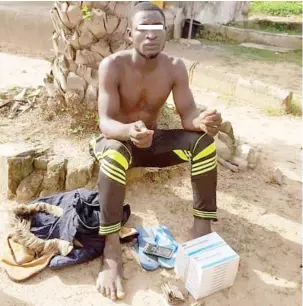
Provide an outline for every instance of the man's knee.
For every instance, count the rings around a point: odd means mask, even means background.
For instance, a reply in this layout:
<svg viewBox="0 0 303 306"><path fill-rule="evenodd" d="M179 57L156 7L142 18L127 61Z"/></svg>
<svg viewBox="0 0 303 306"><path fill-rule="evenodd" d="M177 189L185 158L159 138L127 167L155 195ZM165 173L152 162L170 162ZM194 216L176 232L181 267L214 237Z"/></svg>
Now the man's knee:
<svg viewBox="0 0 303 306"><path fill-rule="evenodd" d="M216 146L214 138L211 137L206 134L201 134L198 138L193 149L192 156L192 177L213 171L216 170L217 165L217 161Z"/></svg>
<svg viewBox="0 0 303 306"><path fill-rule="evenodd" d="M107 141L99 146L100 151L98 151L98 145L96 146L97 150L96 157L100 164L100 175L105 176L111 180L124 185L126 184L126 173L131 163L131 153L129 149L122 142L115 140L105 140Z"/></svg>

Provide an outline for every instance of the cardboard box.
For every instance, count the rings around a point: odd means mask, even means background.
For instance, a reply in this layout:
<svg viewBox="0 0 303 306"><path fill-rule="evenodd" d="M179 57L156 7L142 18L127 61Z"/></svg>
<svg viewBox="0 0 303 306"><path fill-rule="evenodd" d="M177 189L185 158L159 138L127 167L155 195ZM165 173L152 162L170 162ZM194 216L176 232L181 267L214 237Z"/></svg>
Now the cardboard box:
<svg viewBox="0 0 303 306"><path fill-rule="evenodd" d="M185 282L185 287L196 300L209 295L218 291L224 289L233 285L238 270L239 262L239 255L215 232L185 243L179 246L176 258L175 270L177 275Z"/></svg>

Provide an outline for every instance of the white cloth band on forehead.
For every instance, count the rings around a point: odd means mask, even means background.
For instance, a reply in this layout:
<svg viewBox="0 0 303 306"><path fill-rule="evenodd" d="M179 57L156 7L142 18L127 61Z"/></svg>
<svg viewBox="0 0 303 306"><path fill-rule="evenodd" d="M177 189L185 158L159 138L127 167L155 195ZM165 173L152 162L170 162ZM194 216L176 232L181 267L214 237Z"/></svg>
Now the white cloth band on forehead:
<svg viewBox="0 0 303 306"><path fill-rule="evenodd" d="M148 25L140 24L142 25L138 25L137 28L139 30L163 30L164 28L165 27L161 24L153 25Z"/></svg>

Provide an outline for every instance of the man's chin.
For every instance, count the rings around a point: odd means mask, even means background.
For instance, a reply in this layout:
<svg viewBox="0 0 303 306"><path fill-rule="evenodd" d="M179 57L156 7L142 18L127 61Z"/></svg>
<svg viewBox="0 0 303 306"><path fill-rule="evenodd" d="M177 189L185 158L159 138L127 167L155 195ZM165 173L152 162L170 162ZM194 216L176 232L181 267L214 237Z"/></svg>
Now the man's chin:
<svg viewBox="0 0 303 306"><path fill-rule="evenodd" d="M161 52L154 54L150 54L145 57L148 59L155 59L160 53Z"/></svg>
<svg viewBox="0 0 303 306"><path fill-rule="evenodd" d="M157 57L160 53L161 52L145 54L140 52L139 52L141 56L145 58L146 59L153 59L157 58Z"/></svg>

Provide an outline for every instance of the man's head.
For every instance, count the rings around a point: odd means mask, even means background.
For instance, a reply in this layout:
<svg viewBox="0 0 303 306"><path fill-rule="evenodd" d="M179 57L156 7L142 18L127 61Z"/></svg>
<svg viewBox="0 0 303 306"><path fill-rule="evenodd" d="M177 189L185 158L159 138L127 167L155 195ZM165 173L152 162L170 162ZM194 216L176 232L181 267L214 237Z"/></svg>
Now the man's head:
<svg viewBox="0 0 303 306"><path fill-rule="evenodd" d="M142 2L134 6L131 16L131 29L128 30L129 36L133 44L133 46L137 52L147 59L151 59L156 58L159 53L163 50L165 44L166 36L165 20L165 16L162 10L157 6L149 2Z"/></svg>

